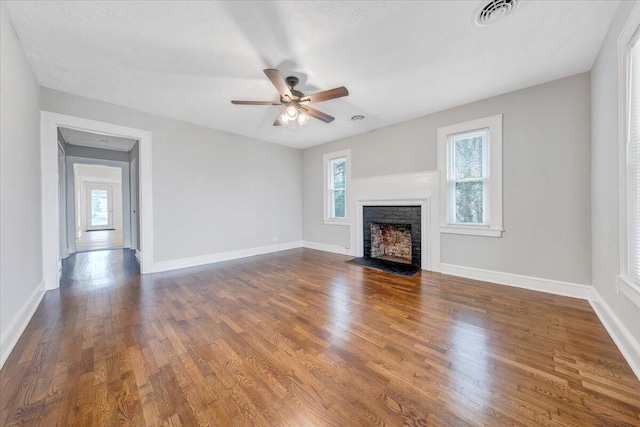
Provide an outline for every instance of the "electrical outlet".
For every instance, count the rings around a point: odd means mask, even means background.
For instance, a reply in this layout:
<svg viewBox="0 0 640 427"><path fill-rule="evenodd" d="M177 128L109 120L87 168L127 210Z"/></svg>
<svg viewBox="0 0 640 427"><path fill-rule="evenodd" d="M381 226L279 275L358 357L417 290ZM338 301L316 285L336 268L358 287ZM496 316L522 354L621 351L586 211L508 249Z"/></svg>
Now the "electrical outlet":
<svg viewBox="0 0 640 427"><path fill-rule="evenodd" d="M279 238L278 240L278 237L273 237L272 240L274 242L278 242Z"/></svg>

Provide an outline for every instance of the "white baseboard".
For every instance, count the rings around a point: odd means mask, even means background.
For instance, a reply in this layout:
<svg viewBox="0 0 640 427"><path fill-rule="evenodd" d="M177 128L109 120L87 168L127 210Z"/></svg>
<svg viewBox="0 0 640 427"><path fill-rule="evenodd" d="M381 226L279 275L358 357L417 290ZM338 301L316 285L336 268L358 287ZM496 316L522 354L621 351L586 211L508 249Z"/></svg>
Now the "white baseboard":
<svg viewBox="0 0 640 427"><path fill-rule="evenodd" d="M640 380L640 343L635 340L628 328L624 325L598 292L592 288L592 296L589 301L594 311L638 379Z"/></svg>
<svg viewBox="0 0 640 427"><path fill-rule="evenodd" d="M22 308L18 313L10 324L2 334L0 338L0 369L3 366L28 324L40 303L45 293L45 279L42 279L27 300Z"/></svg>
<svg viewBox="0 0 640 427"><path fill-rule="evenodd" d="M239 250L205 255L201 256L165 261L154 262L152 272L159 272L172 270L214 263L247 257L264 254L282 251L302 247L302 241L295 241L286 243Z"/></svg>
<svg viewBox="0 0 640 427"><path fill-rule="evenodd" d="M340 246L326 244L314 242L307 241L303 241L301 245L305 248L313 249L322 251L340 254L345 255L351 255L351 249Z"/></svg>
<svg viewBox="0 0 640 427"><path fill-rule="evenodd" d="M461 266L441 263L441 273L504 285L565 296L588 300L591 296L592 286L553 280L520 275Z"/></svg>
<svg viewBox="0 0 640 427"><path fill-rule="evenodd" d="M139 250L137 249L135 249L135 258L138 262L140 265L141 261L141 258L142 256Z"/></svg>

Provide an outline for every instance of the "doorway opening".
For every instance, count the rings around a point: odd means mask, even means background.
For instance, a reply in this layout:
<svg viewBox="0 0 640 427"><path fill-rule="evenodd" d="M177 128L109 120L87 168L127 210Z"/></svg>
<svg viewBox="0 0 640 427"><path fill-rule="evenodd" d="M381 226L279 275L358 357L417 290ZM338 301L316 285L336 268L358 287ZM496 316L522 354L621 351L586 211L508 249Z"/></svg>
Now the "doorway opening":
<svg viewBox="0 0 640 427"><path fill-rule="evenodd" d="M94 235L96 241L103 232L122 230L121 242L113 243L113 239L106 238L105 246L130 249L131 257L139 262L142 275L153 270L153 233L151 163L151 132L143 130L73 116L41 111L42 202L43 264L46 289L54 289L59 287L61 260L76 252L87 250L78 239L78 229L86 236ZM121 184L92 179L86 179L76 184L75 164L89 166L98 166L118 168L121 178ZM84 202L76 203L77 190L81 192ZM76 219L85 216L79 229ZM120 203L118 192L121 185L122 190ZM118 210L122 212L121 219L117 215ZM132 177L131 168L137 176ZM96 177L95 173L89 175Z"/></svg>
<svg viewBox="0 0 640 427"><path fill-rule="evenodd" d="M73 167L75 215L76 230L75 235L75 252L124 248L124 237L123 220L126 216L123 212L124 207L123 202L123 183L122 176L126 175L124 170L120 167L75 163Z"/></svg>
<svg viewBox="0 0 640 427"><path fill-rule="evenodd" d="M138 179L132 179L130 171L131 162L139 158L138 140L127 138L117 137L58 126L58 144L63 157L61 164L65 167L66 173L59 173L59 180L66 180L58 187L66 187L66 199L59 205L59 238L61 245L60 261L66 258L65 254L98 250L115 249L121 248L139 250L132 238L132 230L138 228L138 224L133 225L131 221L137 221L137 216L132 216L132 209L131 194L138 194Z"/></svg>

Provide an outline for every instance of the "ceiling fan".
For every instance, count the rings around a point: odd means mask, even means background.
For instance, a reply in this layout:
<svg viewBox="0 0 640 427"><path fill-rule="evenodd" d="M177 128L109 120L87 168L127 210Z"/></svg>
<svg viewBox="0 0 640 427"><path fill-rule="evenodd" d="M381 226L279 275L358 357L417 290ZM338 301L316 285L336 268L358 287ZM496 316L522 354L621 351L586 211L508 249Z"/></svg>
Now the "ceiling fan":
<svg viewBox="0 0 640 427"><path fill-rule="evenodd" d="M296 77L288 76L285 81L278 69L265 69L264 72L275 87L280 96L280 101L243 101L231 100L232 104L243 105L283 105L286 107L273 124L274 126L278 126L282 125L292 127L297 123L301 126L307 123L310 117L318 119L326 123L332 122L334 117L313 108L308 105L312 103L317 103L349 95L348 90L344 86L324 91L309 95L305 95L301 92L294 89L300 80Z"/></svg>

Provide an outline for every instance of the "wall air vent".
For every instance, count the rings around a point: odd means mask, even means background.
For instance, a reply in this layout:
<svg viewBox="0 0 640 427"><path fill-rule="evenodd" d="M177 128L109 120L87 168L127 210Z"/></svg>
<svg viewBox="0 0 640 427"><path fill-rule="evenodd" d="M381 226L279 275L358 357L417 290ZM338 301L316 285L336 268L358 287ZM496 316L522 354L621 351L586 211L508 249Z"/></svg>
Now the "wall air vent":
<svg viewBox="0 0 640 427"><path fill-rule="evenodd" d="M475 23L480 26L485 26L493 23L503 18L514 11L520 3L520 0L492 0L485 5L480 7L475 14Z"/></svg>

